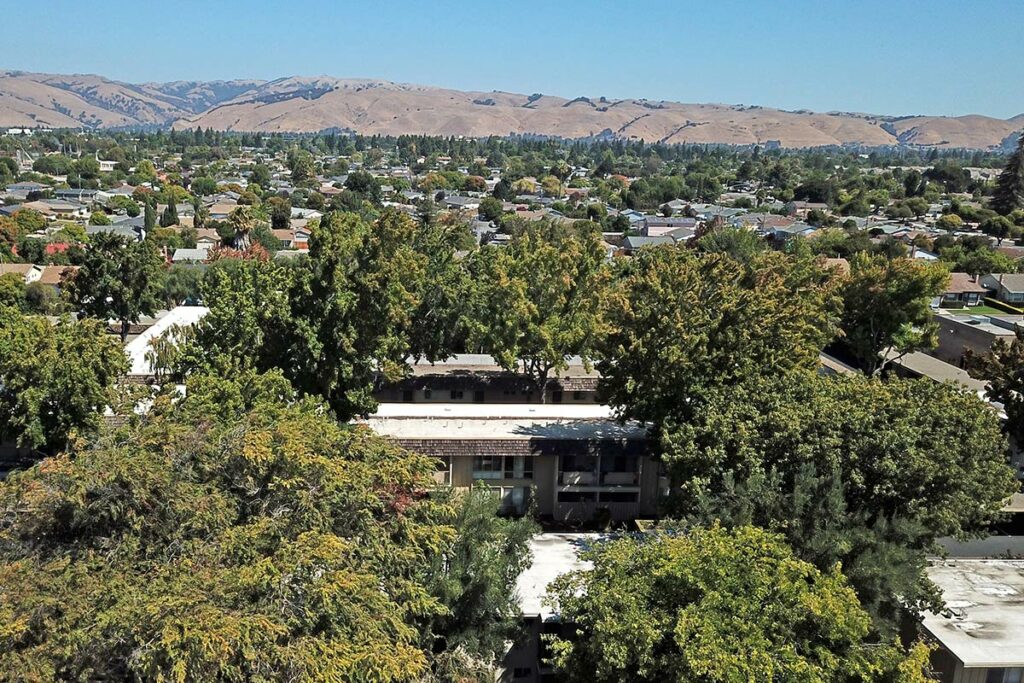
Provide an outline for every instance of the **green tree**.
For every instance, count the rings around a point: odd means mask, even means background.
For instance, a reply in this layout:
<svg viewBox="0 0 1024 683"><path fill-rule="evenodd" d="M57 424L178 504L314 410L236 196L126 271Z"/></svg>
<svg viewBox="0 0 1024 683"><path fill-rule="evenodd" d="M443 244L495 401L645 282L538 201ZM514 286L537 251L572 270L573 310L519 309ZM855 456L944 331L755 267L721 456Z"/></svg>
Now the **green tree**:
<svg viewBox="0 0 1024 683"><path fill-rule="evenodd" d="M466 261L460 251L475 248L475 242L466 224L451 215L433 223L424 224L417 232L413 241L414 250L426 257L426 265L417 307L413 315L410 332L410 351L415 358L436 362L448 358L457 349L465 346L466 331L464 315L473 291Z"/></svg>
<svg viewBox="0 0 1024 683"><path fill-rule="evenodd" d="M177 211L177 205L172 201L166 205L166 206L160 217L159 225L164 228L178 225L180 221Z"/></svg>
<svg viewBox="0 0 1024 683"><path fill-rule="evenodd" d="M581 356L586 364L594 353L595 343L600 332L600 305L608 278L605 254L597 231L569 232L557 224L541 222L529 225L503 247L486 247L474 253L469 271L476 286L467 327L471 345L482 348L507 370L521 371L534 383L540 402L546 402L547 387L553 372L566 369L571 356Z"/></svg>
<svg viewBox="0 0 1024 683"><path fill-rule="evenodd" d="M495 197L485 197L480 201L479 215L487 221L496 221L500 220L504 213L503 202Z"/></svg>
<svg viewBox="0 0 1024 683"><path fill-rule="evenodd" d="M905 258L889 258L861 253L852 257L850 275L844 279L841 292L844 305L841 324L843 342L858 361L863 371L870 375L881 371L889 361L888 355L895 351L900 355L935 345L935 326L930 308L931 301L943 293L949 281L949 273L944 265Z"/></svg>
<svg viewBox="0 0 1024 683"><path fill-rule="evenodd" d="M103 226L110 225L111 221L109 217L106 213L100 210L97 210L92 213L89 220L89 224L95 226Z"/></svg>
<svg viewBox="0 0 1024 683"><path fill-rule="evenodd" d="M175 374L182 375L197 372L214 372L228 376L253 369L269 370L288 357L288 340L284 333L291 325L288 295L295 273L274 260L266 261L255 259L221 259L213 262L206 270L200 290L204 304L210 308L209 313L195 325L191 343L184 344Z"/></svg>
<svg viewBox="0 0 1024 683"><path fill-rule="evenodd" d="M975 354L967 350L968 364L976 375L988 381L987 394L990 399L1003 403L1007 416L1004 426L1018 445L1024 446L1024 332L1018 327L1015 338L1011 341L1000 339L995 341L990 351L985 354Z"/></svg>
<svg viewBox="0 0 1024 683"><path fill-rule="evenodd" d="M147 197L144 206L144 230L148 233L155 229L157 225L155 201L152 197Z"/></svg>
<svg viewBox="0 0 1024 683"><path fill-rule="evenodd" d="M428 590L424 568L455 539L450 510L428 492L435 463L362 431L343 427L308 402L297 402L282 377L249 374L235 382L196 377L177 406L163 395L145 419L0 483L0 505L5 521L0 540L0 678L40 680L324 680L415 681L428 673L433 653L424 650L421 624L449 609Z"/></svg>
<svg viewBox="0 0 1024 683"><path fill-rule="evenodd" d="M106 335L105 326L97 321L84 320L76 323L65 318L54 324L42 316L24 315L10 307L0 307L0 436L14 439L21 446L52 453L67 447L72 437L89 435L98 429L103 411L111 403L113 382L127 370L127 360L120 346ZM0 613L5 601L0 595Z"/></svg>
<svg viewBox="0 0 1024 683"><path fill-rule="evenodd" d="M696 246L698 251L706 253L722 253L741 263L747 263L757 255L769 249L767 243L753 231L744 227L727 227L723 226L709 231L697 239Z"/></svg>
<svg viewBox="0 0 1024 683"><path fill-rule="evenodd" d="M202 270L194 267L182 265L173 265L167 271L162 280L162 291L161 298L165 306L169 309L189 301L197 301L200 297L200 290L203 278Z"/></svg>
<svg viewBox="0 0 1024 683"><path fill-rule="evenodd" d="M985 532L1018 484L1006 462L1006 446L996 413L970 392L927 380L883 380L858 374L828 378L809 371L722 390L703 404L701 413L665 424L661 443L664 460L676 489L675 512L705 522L720 520L731 525L754 524L783 533L798 555L825 571L839 562L881 630L895 631L902 611L938 606L940 598L924 573L927 555L937 551L936 540L944 535L965 538Z"/></svg>
<svg viewBox="0 0 1024 683"><path fill-rule="evenodd" d="M25 310L25 299L26 284L23 276L19 273L5 273L0 276L0 309L7 308L12 308L18 310Z"/></svg>
<svg viewBox="0 0 1024 683"><path fill-rule="evenodd" d="M301 391L323 397L341 420L375 409L373 394L384 382L398 380L407 372L406 357L412 352L411 335L415 311L420 303L428 259L412 246L419 226L409 217L391 208L372 226L356 214L329 212L312 231L309 244L309 268L295 284L290 295L293 338L288 373Z"/></svg>
<svg viewBox="0 0 1024 683"><path fill-rule="evenodd" d="M202 176L192 180L190 187L191 192L198 197L212 195L217 192L217 183L213 178L206 176Z"/></svg>
<svg viewBox="0 0 1024 683"><path fill-rule="evenodd" d="M1017 146L997 179L991 202L991 208L1001 215L1006 216L1018 209L1024 209L1024 134L1018 138Z"/></svg>
<svg viewBox="0 0 1024 683"><path fill-rule="evenodd" d="M205 228L209 219L209 210L203 203L200 197L197 195L193 200L193 230L197 230Z"/></svg>
<svg viewBox="0 0 1024 683"><path fill-rule="evenodd" d="M962 229L963 221L961 217L955 214L945 214L936 221L936 227L948 231L956 231Z"/></svg>
<svg viewBox="0 0 1024 683"><path fill-rule="evenodd" d="M36 313L42 315L53 315L61 313L64 307L59 295L53 286L36 281L28 284L25 288L25 307L28 312Z"/></svg>
<svg viewBox="0 0 1024 683"><path fill-rule="evenodd" d="M45 217L39 212L33 209L24 208L20 208L12 214L13 219L19 227L22 233L33 233L42 230L46 227L47 221Z"/></svg>
<svg viewBox="0 0 1024 683"><path fill-rule="evenodd" d="M691 529L684 534L619 539L598 545L583 554L595 567L561 576L552 584L553 602L571 635L553 642L554 662L572 681L617 682L670 681L712 683L738 681L890 681L925 683L928 647L918 644L908 654L898 644L870 642L870 620L837 566L823 571L795 557L780 537L750 526L729 530L713 527Z"/></svg>
<svg viewBox="0 0 1024 683"><path fill-rule="evenodd" d="M984 234L997 239L997 244L1001 245L1002 241L1016 232L1014 224L1006 216L998 215L989 218L982 222L979 227Z"/></svg>
<svg viewBox="0 0 1024 683"><path fill-rule="evenodd" d="M239 251L247 251L252 245L251 233L257 226L259 219L255 211L249 206L240 205L231 211L228 217L228 225L233 231L233 236L231 242L232 248Z"/></svg>
<svg viewBox="0 0 1024 683"><path fill-rule="evenodd" d="M312 183L315 179L314 157L307 151L294 148L288 154L287 163L291 173L291 181L297 186L299 186Z"/></svg>
<svg viewBox="0 0 1024 683"><path fill-rule="evenodd" d="M134 173L141 182L155 182L157 178L156 173L156 169L152 161L148 159L142 159L136 166Z"/></svg>
<svg viewBox="0 0 1024 683"><path fill-rule="evenodd" d="M438 653L433 666L436 677L441 680L458 680L465 671L475 672L480 681L494 681L493 663L502 657L509 644L519 636L520 611L516 587L517 578L531 563L528 541L537 530L535 523L527 517L517 519L501 518L495 514L495 498L487 486L479 484L467 492L453 495L456 513L451 522L457 533L456 540L432 558L428 571L430 593L450 608L445 612L434 616L425 629L429 639L425 649Z"/></svg>
<svg viewBox="0 0 1024 683"><path fill-rule="evenodd" d="M137 323L142 316L154 314L159 304L160 271L162 260L151 242L147 240L140 242L126 240L117 235L102 233L94 236L78 270L73 272L67 284L70 299L81 314L105 321L113 319L120 323L120 336L123 343L127 338L131 324Z"/></svg>
<svg viewBox="0 0 1024 683"><path fill-rule="evenodd" d="M687 415L699 410L702 395L717 388L741 385L759 376L784 374L798 368L817 368L820 350L834 337L840 307L832 274L818 266L814 260L772 252L757 255L746 265L717 252L701 256L686 248L670 246L643 249L620 268L616 284L604 303L608 335L600 346L601 394L624 417L659 423L674 415Z"/></svg>
<svg viewBox="0 0 1024 683"><path fill-rule="evenodd" d="M249 179L250 183L254 183L263 188L271 187L270 186L272 179L269 167L262 163L254 165L250 173Z"/></svg>
<svg viewBox="0 0 1024 683"><path fill-rule="evenodd" d="M110 199L107 204L108 208L114 211L123 210L130 217L136 217L140 215L141 211L139 205L135 200L127 196L119 195Z"/></svg>
<svg viewBox="0 0 1024 683"><path fill-rule="evenodd" d="M290 226L292 205L288 199L277 197L272 197L268 201L272 229L288 229Z"/></svg>

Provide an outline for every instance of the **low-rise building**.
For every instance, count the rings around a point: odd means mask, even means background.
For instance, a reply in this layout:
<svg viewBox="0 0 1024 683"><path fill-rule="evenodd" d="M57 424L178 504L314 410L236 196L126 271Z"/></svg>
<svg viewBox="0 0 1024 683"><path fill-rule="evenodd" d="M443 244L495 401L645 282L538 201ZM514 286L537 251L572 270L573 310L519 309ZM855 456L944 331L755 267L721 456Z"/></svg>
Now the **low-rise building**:
<svg viewBox="0 0 1024 683"><path fill-rule="evenodd" d="M1019 326L1024 326L1024 316L1002 315L937 315L936 320L938 327L938 343L932 353L945 362L962 367L967 350L979 356L990 351L996 340L1012 341Z"/></svg>
<svg viewBox="0 0 1024 683"><path fill-rule="evenodd" d="M1020 683L1024 678L1024 561L995 559L979 560L958 559L934 562L927 572L929 579L940 588L947 610L939 614L927 613L922 624L925 635L938 646L932 657L932 667L942 683Z"/></svg>
<svg viewBox="0 0 1024 683"><path fill-rule="evenodd" d="M614 520L628 520L655 515L659 499L667 487L660 463L652 457L646 426L638 423L619 423L607 406L559 404L385 403L361 423L407 448L439 459L438 481L463 489L482 481L494 491L504 513L523 514L532 509L538 517L561 521L586 521L602 515Z"/></svg>

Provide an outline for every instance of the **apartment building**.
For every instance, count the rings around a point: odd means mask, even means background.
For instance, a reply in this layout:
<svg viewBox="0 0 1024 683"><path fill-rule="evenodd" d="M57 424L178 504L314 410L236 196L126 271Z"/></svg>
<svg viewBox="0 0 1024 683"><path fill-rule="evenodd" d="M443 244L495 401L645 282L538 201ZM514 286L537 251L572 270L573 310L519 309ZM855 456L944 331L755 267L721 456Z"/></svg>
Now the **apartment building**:
<svg viewBox="0 0 1024 683"><path fill-rule="evenodd" d="M566 522L585 521L600 517L619 521L653 516L667 485L660 462L653 458L645 424L617 421L609 408L596 401L597 374L577 359L549 383L543 404L532 381L499 368L489 355L459 355L442 364L414 364L411 377L379 392L380 409L362 423L405 447L438 458L438 481L463 489L481 481L493 490L503 510L511 515L532 512L540 518Z"/></svg>

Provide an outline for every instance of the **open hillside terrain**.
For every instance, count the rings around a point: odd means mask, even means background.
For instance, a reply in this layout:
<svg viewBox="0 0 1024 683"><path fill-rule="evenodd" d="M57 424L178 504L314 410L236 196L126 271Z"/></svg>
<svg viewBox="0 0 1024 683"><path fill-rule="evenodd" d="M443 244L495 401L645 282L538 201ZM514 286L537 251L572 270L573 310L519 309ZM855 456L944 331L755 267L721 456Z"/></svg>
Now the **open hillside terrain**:
<svg viewBox="0 0 1024 683"><path fill-rule="evenodd" d="M1007 120L977 115L954 117L919 116L901 117L833 112L785 111L766 107L581 97L570 99L548 95L499 92L470 92L376 80L322 77L290 77L271 81L249 80L128 84L93 75L59 75L0 71L0 126L112 128L147 126L269 132L351 131L366 134L410 134L478 136L523 134L579 138L605 137L668 143L777 144L791 148L842 145L991 149L1010 147L1024 125L1024 114Z"/></svg>

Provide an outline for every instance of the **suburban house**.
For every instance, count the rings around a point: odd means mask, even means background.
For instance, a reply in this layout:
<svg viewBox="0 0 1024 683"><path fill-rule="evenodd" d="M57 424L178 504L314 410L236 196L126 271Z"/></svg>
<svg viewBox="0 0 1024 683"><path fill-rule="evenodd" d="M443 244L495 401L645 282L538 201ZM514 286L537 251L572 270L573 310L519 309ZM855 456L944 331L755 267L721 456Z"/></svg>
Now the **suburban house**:
<svg viewBox="0 0 1024 683"><path fill-rule="evenodd" d="M675 240L671 236L667 235L652 237L630 235L625 238L623 242L623 250L626 255L631 255L643 247L675 244Z"/></svg>
<svg viewBox="0 0 1024 683"><path fill-rule="evenodd" d="M209 257L210 246L198 246L195 248L176 248L171 259L172 263L180 264L195 263L201 263L206 261Z"/></svg>
<svg viewBox="0 0 1024 683"><path fill-rule="evenodd" d="M681 228L685 229L693 233L697 227L697 219L689 217L672 217L646 216L642 222L640 231L642 236L649 237L656 237L665 235Z"/></svg>
<svg viewBox="0 0 1024 683"><path fill-rule="evenodd" d="M1024 305L1024 274L1015 274L994 274L981 276L981 283L1000 301L1016 306Z"/></svg>
<svg viewBox="0 0 1024 683"><path fill-rule="evenodd" d="M938 647L932 656L932 667L942 683L1021 683L1024 676L1024 561L1003 559L955 559L934 562L927 570L927 577L941 589L948 611L937 614L927 613L922 623L923 634Z"/></svg>
<svg viewBox="0 0 1024 683"><path fill-rule="evenodd" d="M50 218L59 218L82 219L89 217L89 210L86 205L75 202L53 199L44 199L23 204L22 207L35 210Z"/></svg>
<svg viewBox="0 0 1024 683"><path fill-rule="evenodd" d="M96 201L98 190L92 189L70 188L61 188L54 191L54 196L58 199L62 200L87 204Z"/></svg>
<svg viewBox="0 0 1024 683"><path fill-rule="evenodd" d="M940 305L946 307L968 307L980 305L983 301L988 292L976 276L961 272L950 273L950 282L942 296Z"/></svg>
<svg viewBox="0 0 1024 683"><path fill-rule="evenodd" d="M763 228L763 234L772 237L776 243L783 244L787 242L794 237L799 236L807 236L819 229L809 224L799 222L795 222L789 225L783 225L767 226Z"/></svg>
<svg viewBox="0 0 1024 683"><path fill-rule="evenodd" d="M442 201L443 206L449 209L472 211L478 211L480 204L480 198L460 195L450 195L445 197Z"/></svg>

